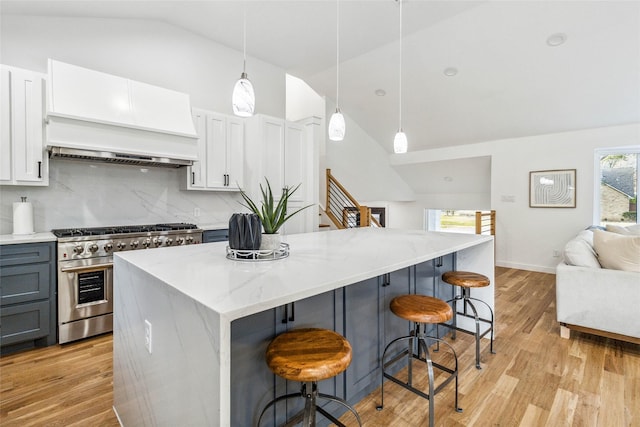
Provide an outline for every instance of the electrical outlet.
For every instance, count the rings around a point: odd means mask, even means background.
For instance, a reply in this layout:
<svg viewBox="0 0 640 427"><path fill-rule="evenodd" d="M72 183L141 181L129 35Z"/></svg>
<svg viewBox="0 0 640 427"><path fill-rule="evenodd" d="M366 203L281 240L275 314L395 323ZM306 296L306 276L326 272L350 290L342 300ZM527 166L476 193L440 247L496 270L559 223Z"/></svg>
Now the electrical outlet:
<svg viewBox="0 0 640 427"><path fill-rule="evenodd" d="M558 249L554 249L553 252L553 257L560 257L560 251Z"/></svg>
<svg viewBox="0 0 640 427"><path fill-rule="evenodd" d="M149 321L145 319L145 347L149 353L150 355L152 352L152 325Z"/></svg>
<svg viewBox="0 0 640 427"><path fill-rule="evenodd" d="M195 217L199 217L200 215L200 208L196 208L198 207L194 208L194 212L193 216Z"/></svg>

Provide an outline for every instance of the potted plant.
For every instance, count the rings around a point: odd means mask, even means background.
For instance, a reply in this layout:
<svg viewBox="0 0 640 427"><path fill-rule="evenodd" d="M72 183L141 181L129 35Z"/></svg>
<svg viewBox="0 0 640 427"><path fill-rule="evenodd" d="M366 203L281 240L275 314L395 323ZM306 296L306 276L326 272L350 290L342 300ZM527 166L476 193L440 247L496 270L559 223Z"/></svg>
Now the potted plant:
<svg viewBox="0 0 640 427"><path fill-rule="evenodd" d="M299 184L291 189L287 187L283 188L280 199L276 203L268 180L265 176L266 186L266 190L261 183L260 188L262 195L261 207L259 208L255 202L240 188L240 192L246 203L244 206L254 213L258 215L262 224L263 230L262 242L260 248L266 250L277 250L280 246L281 237L278 232L282 225L292 217L303 210L313 205L308 205L301 208L292 213L287 213L287 206L289 197L297 191L301 184Z"/></svg>

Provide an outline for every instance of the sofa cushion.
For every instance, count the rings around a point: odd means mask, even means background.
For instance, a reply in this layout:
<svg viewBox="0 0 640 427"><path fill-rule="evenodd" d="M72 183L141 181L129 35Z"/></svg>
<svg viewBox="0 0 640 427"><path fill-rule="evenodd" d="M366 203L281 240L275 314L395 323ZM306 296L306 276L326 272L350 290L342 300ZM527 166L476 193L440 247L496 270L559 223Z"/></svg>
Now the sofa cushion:
<svg viewBox="0 0 640 427"><path fill-rule="evenodd" d="M618 270L640 272L640 236L626 235L603 231L594 230L594 243L593 247L598 257L600 264L605 268Z"/></svg>
<svg viewBox="0 0 640 427"><path fill-rule="evenodd" d="M640 224L633 225L629 226L625 226L606 224L606 231L613 232L618 234L627 235L640 235Z"/></svg>
<svg viewBox="0 0 640 427"><path fill-rule="evenodd" d="M596 253L593 248L593 232L589 230L583 230L575 237L567 243L564 249L564 259L566 264L576 266L597 268L601 268Z"/></svg>

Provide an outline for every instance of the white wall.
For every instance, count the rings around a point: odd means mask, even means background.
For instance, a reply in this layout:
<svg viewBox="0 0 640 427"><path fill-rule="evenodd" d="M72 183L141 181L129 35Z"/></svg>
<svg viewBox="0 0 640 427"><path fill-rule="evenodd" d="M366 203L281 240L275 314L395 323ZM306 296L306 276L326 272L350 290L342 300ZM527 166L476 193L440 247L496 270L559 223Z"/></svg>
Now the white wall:
<svg viewBox="0 0 640 427"><path fill-rule="evenodd" d="M497 210L496 239L496 265L536 271L553 272L560 259L552 256L554 250L562 250L566 242L579 231L592 224L594 201L594 151L599 148L633 146L638 147L640 140L640 124L628 125L501 140L463 146L436 149L391 156L391 164L399 165L483 156L491 156L491 209ZM576 209L556 208L528 208L529 171L552 169L577 169L577 205ZM402 205L392 204L391 226L414 228L418 222L422 225L422 213L419 207L420 202ZM504 201L504 196L513 197L513 202Z"/></svg>
<svg viewBox="0 0 640 427"><path fill-rule="evenodd" d="M13 16L2 15L0 31L0 58L1 63L46 73L47 57L105 72L188 93L193 106L230 114L232 88L242 69L242 53L211 42L200 36L163 23L137 20L93 19ZM54 228L151 223L174 221L194 222L200 225L225 224L232 213L243 210L234 194L211 192L180 191L180 185L186 178L186 169L172 170L151 168L146 173L132 166L81 163L55 159L50 162L50 186L42 188L0 186L0 234L12 233L12 203L25 194L34 203L36 232ZM248 57L247 70L256 90L256 112L280 117L285 115L285 74L283 69ZM200 216L194 217L195 208L199 208Z"/></svg>

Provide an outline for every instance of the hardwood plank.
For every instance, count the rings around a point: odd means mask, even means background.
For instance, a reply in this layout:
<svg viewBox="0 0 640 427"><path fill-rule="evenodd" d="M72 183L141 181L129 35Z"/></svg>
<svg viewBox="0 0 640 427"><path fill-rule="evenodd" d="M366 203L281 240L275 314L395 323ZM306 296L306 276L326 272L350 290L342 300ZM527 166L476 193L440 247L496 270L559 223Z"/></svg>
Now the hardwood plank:
<svg viewBox="0 0 640 427"><path fill-rule="evenodd" d="M454 387L451 383L436 398L436 425L450 427L475 426L545 426L570 425L575 427L594 426L640 426L640 345L588 334L573 330L569 340L559 337L560 326L555 319L555 275L503 268L496 268L496 355L489 354L487 339L481 343L482 370L475 369L474 337L460 333L455 341L448 339L458 354L460 370L460 405L465 411L458 414L453 407ZM0 426L119 426L113 410L112 336L105 335L77 342L21 352L0 358ZM381 398L378 389L355 406L367 427L427 425L429 402L392 383L385 382L385 407L382 412L375 409ZM415 384L426 384L426 376L422 373ZM450 361L443 353L446 364Z"/></svg>

